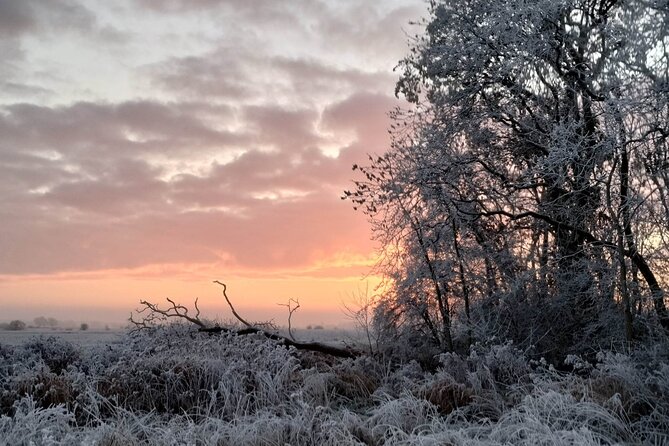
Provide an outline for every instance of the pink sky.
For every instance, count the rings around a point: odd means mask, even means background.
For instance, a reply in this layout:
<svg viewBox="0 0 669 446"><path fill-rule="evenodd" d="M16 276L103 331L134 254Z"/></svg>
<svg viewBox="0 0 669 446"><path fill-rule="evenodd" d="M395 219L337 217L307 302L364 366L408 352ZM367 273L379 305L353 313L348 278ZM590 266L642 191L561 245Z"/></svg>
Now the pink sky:
<svg viewBox="0 0 669 446"><path fill-rule="evenodd" d="M272 317L283 323L285 310L277 305L297 296L303 304L297 323L342 323L341 303L378 278L367 276L374 261L374 248L365 218L339 199L352 180L351 165L387 148L388 110L401 103L392 96L397 75L392 69L407 50L407 35L420 31L408 23L423 16L426 5L420 0L369 1L365 0L172 0L166 1L0 0L0 181L0 301L4 319L49 316L79 320L123 321L141 298L157 301L169 296L187 303L199 296L207 316L229 317L213 279L226 281L238 306L251 317Z"/></svg>

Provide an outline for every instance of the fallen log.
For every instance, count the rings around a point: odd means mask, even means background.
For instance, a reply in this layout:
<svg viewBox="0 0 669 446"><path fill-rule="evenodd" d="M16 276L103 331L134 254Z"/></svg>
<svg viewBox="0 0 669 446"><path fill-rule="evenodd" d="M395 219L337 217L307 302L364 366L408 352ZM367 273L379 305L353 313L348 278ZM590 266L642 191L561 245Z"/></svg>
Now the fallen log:
<svg viewBox="0 0 669 446"><path fill-rule="evenodd" d="M198 327L199 332L212 334L229 333L241 336L245 335L258 334L275 341L279 344L288 347L293 347L297 349L315 352L341 358L354 358L362 355L361 351L346 347L339 347L319 342L300 342L271 331L256 324L252 324L238 314L227 295L227 285L219 281L213 281L223 287L223 295L234 316L245 328L237 329L219 326L220 325L210 326L200 318L200 311L197 298L194 303L196 313L193 317L189 314L189 310L185 305L178 304L169 298L165 299L172 305L163 309L156 304L143 300L139 303L144 307L135 311L142 316L142 320L136 320L131 313L129 320L135 326L134 330L147 329L159 323L175 318L185 320Z"/></svg>
<svg viewBox="0 0 669 446"><path fill-rule="evenodd" d="M287 337L258 328L254 327L249 327L237 330L218 326L212 327L200 327L197 331L207 333L219 333L223 332L238 335L260 334L278 343L287 347L293 347L299 350L303 350L316 352L342 358L354 358L359 356L363 353L351 348L342 348L319 342L305 342L295 341Z"/></svg>

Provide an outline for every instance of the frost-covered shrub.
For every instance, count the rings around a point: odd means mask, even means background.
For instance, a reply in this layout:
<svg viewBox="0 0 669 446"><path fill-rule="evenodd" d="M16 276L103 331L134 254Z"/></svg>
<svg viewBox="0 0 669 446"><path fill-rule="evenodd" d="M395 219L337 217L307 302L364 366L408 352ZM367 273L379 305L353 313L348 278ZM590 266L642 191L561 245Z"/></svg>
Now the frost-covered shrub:
<svg viewBox="0 0 669 446"><path fill-rule="evenodd" d="M419 327L402 321L402 318L398 316L396 307L386 300L380 300L374 309L373 326L378 341L377 346L378 353L391 362L396 363L416 361L426 367L430 368L437 365L435 358L442 350L435 343L432 337Z"/></svg>
<svg viewBox="0 0 669 446"><path fill-rule="evenodd" d="M313 409L305 409L293 415L281 416L267 412L262 412L253 417L247 417L239 420L243 422L227 427L222 443L233 445L281 445L286 444L297 445L320 444L332 445L345 444L360 444L338 415L321 407Z"/></svg>
<svg viewBox="0 0 669 446"><path fill-rule="evenodd" d="M426 376L425 372L417 361L409 361L411 362L401 364L393 368L391 363L383 363L388 370L384 375L381 382L381 386L375 391L375 396L387 396L398 397L408 390L413 392L420 387L425 380Z"/></svg>
<svg viewBox="0 0 669 446"><path fill-rule="evenodd" d="M91 444L100 445L324 445L403 444L407 445L606 444L666 444L669 440L669 364L665 346L626 354L600 353L597 363L574 356L569 358L571 373L558 372L545 362L532 363L512 344L476 344L467 356L451 353L437 356L438 368L425 368L425 364L368 357L346 360L310 354L283 346L261 336L207 335L184 326L168 326L126 337L119 342L83 349L56 341L33 340L19 347L0 347L0 443L47 445Z"/></svg>
<svg viewBox="0 0 669 446"><path fill-rule="evenodd" d="M15 412L12 417L0 416L0 437L6 445L62 445L67 444L68 435L75 420L73 415L62 406L42 408L30 397L26 397L17 402L15 406Z"/></svg>
<svg viewBox="0 0 669 446"><path fill-rule="evenodd" d="M269 340L259 337L218 336L212 337L205 334L196 334L194 338L186 337L187 343L179 336L172 338L172 333L162 334L165 344L146 349L146 344L141 355L126 354L114 364L101 373L98 386L100 394L127 409L176 413L186 413L196 416L211 413L230 418L239 415L252 413L261 408L285 402L294 390L300 377L297 372L298 360L285 348ZM147 345L156 341L146 334Z"/></svg>
<svg viewBox="0 0 669 446"><path fill-rule="evenodd" d="M509 342L504 344L483 345L479 344L472 346L469 356L465 357L454 353L447 353L439 356L440 366L437 371L428 377L420 390L420 394L438 407L445 413L449 413L458 408L466 408L469 417L492 419L497 419L510 407L518 403L526 389L531 383L530 369L528 361L524 354Z"/></svg>
<svg viewBox="0 0 669 446"><path fill-rule="evenodd" d="M384 373L383 365L370 357L363 356L355 359L348 359L326 367L318 367L302 370L303 384L299 392L299 397L309 404L317 406L339 406L343 405L350 408L362 409L372 403L371 397L379 388L383 379Z"/></svg>
<svg viewBox="0 0 669 446"><path fill-rule="evenodd" d="M399 439L424 425L431 423L433 419L439 417L437 407L424 399L416 397L408 393L406 393L398 398L387 398L381 401L378 406L374 408L368 421L372 434L377 442L382 444L389 439Z"/></svg>
<svg viewBox="0 0 669 446"><path fill-rule="evenodd" d="M0 380L3 380L12 373L13 368L14 348L8 345L0 344Z"/></svg>
<svg viewBox="0 0 669 446"><path fill-rule="evenodd" d="M506 386L511 386L529 382L530 369L527 358L523 352L514 347L512 341L507 343L487 346L483 345L476 345L472 346L468 362L474 366L479 373L489 373L494 382Z"/></svg>
<svg viewBox="0 0 669 446"><path fill-rule="evenodd" d="M46 370L42 370L36 373L21 375L14 381L12 389L17 397L31 397L39 407L46 408L60 405L72 407L78 395L77 391L73 382L66 375L58 375L52 372Z"/></svg>
<svg viewBox="0 0 669 446"><path fill-rule="evenodd" d="M333 369L335 376L335 390L337 394L351 401L360 403L361 402L368 401L370 397L380 386L383 374L383 370L381 364L371 358L363 356L354 360L350 360L339 363Z"/></svg>
<svg viewBox="0 0 669 446"><path fill-rule="evenodd" d="M520 405L504 414L500 420L492 429L491 436L501 443L533 445L546 444L619 444L629 443L633 438L624 421L614 413L599 405L586 401L576 401L572 396L552 391L544 392L539 391L525 397Z"/></svg>
<svg viewBox="0 0 669 446"><path fill-rule="evenodd" d="M49 368L54 374L60 374L70 366L76 364L80 358L79 353L72 344L59 338L52 336L40 336L32 339L23 346L24 351L41 359Z"/></svg>
<svg viewBox="0 0 669 446"><path fill-rule="evenodd" d="M649 441L669 441L669 361L666 352L654 352L641 350L630 355L610 352L603 352L598 355L599 362L593 371L588 385L592 400L606 407L614 402L622 416L630 422L633 430L641 437Z"/></svg>
<svg viewBox="0 0 669 446"><path fill-rule="evenodd" d="M66 405L73 406L77 395L72 379L66 375L66 368L76 363L79 359L79 355L71 344L54 338L39 337L31 339L22 346L10 348L3 348L1 352L0 379L0 414L12 414L15 410L14 404L26 397L32 398L33 403L43 408L59 405Z"/></svg>
<svg viewBox="0 0 669 446"><path fill-rule="evenodd" d="M461 407L465 407L471 403L473 398L473 393L472 389L451 379L444 375L441 379L434 379L424 385L421 390L420 395L435 406L439 408L440 412L444 414L448 414Z"/></svg>

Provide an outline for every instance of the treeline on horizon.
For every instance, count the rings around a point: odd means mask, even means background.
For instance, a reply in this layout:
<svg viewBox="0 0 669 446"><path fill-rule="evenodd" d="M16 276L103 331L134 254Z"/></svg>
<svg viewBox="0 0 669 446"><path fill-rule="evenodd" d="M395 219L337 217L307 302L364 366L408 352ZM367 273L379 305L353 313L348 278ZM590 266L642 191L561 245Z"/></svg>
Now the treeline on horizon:
<svg viewBox="0 0 669 446"><path fill-rule="evenodd" d="M98 323L76 322L69 320L65 321L61 321L53 317L37 316L30 322L26 322L21 319L15 319L8 322L0 322L0 330L19 331L31 328L58 330L60 329L69 330L76 328L82 331L85 331L92 327L97 328L103 328L110 331L111 327L107 324L102 325Z"/></svg>

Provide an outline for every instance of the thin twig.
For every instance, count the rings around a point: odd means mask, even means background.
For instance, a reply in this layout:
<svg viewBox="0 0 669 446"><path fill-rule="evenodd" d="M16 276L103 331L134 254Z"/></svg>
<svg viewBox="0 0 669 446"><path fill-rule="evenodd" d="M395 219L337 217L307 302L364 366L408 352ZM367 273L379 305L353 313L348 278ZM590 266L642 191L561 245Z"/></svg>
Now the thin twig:
<svg viewBox="0 0 669 446"><path fill-rule="evenodd" d="M217 280L213 281L213 282L217 284L222 286L223 290L223 294L225 299L231 310L236 319L240 321L241 323L250 328L254 328L254 325L248 322L237 313L234 307L228 297L226 292L227 290L227 285L224 283Z"/></svg>
<svg viewBox="0 0 669 446"><path fill-rule="evenodd" d="M278 305L287 307L289 312L288 319L288 332L290 337L293 341L297 341L296 340L292 332L292 316L295 311L300 308L300 304L298 299L290 298L287 304L276 304ZM293 302L297 306L292 306Z"/></svg>

